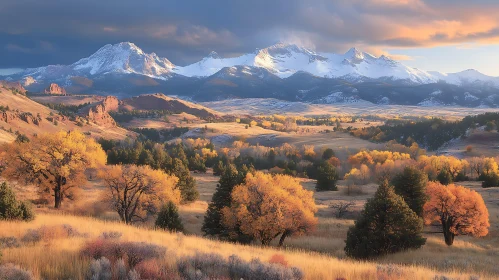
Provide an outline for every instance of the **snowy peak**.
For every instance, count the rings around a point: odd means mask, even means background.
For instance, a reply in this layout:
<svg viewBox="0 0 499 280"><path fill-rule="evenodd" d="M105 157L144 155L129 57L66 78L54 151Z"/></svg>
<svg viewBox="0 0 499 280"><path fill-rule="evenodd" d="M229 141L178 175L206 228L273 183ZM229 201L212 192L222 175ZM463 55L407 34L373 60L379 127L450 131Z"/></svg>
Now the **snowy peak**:
<svg viewBox="0 0 499 280"><path fill-rule="evenodd" d="M104 74L112 72L119 73L135 73L155 77L161 76L170 72L175 67L168 59L159 57L154 53L148 54L134 44L129 42L124 42L113 45L106 45L90 56L80 60L72 65L72 69L87 71L91 75Z"/></svg>

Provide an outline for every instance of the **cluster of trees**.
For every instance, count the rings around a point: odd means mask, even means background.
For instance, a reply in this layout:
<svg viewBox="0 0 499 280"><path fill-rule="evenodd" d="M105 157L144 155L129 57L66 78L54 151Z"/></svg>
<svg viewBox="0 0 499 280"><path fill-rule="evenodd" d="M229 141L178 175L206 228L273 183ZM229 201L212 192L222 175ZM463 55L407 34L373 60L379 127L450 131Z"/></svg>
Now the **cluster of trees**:
<svg viewBox="0 0 499 280"><path fill-rule="evenodd" d="M110 114L116 122L120 123L124 122L128 122L134 119L135 118L164 118L176 113L168 110L121 110L117 112L110 112Z"/></svg>
<svg viewBox="0 0 499 280"><path fill-rule="evenodd" d="M315 216L317 211L312 192L303 189L298 180L290 176L279 174L273 175L246 169L239 170L233 165L228 164L224 167L215 193L206 213L202 229L205 235L217 237L221 239L245 243L257 240L263 245L267 245L279 236L279 246L282 246L287 236L306 234L314 229L317 223Z"/></svg>
<svg viewBox="0 0 499 280"><path fill-rule="evenodd" d="M437 149L450 140L464 136L469 129L473 129L484 125L487 131L497 130L496 123L499 123L499 113L486 113L479 115L466 117L460 121L455 122L447 121L438 118L434 118L427 120L415 121L411 121L400 123L388 123L382 126L374 127L368 127L351 130L351 134L357 137L377 142L384 142L392 140L398 141L402 144L409 146L415 141L421 146L431 150Z"/></svg>
<svg viewBox="0 0 499 280"><path fill-rule="evenodd" d="M348 231L346 242L345 251L348 256L361 259L368 259L405 250L419 248L426 243L422 236L424 224L442 229L432 233L443 233L445 242L449 246L453 245L454 237L460 235L468 235L479 237L488 235L489 221L489 214L482 197L475 191L453 184L446 186L437 182L429 182L426 173L417 167L413 166L404 168L402 172L394 176L391 182L385 179L378 188L373 198L368 200L360 217Z"/></svg>
<svg viewBox="0 0 499 280"><path fill-rule="evenodd" d="M196 199L198 194L193 180L184 162L185 158L177 158L173 159L165 151L154 154L156 158L152 157L153 161L141 165L137 162L115 163L106 166L106 154L99 143L77 131L61 132L54 134L45 134L33 137L27 141L16 141L2 146L2 176L8 179L36 184L42 197L54 197L54 208L59 209L65 199L75 199L78 189L86 183L91 170L98 170L98 175L103 181L106 188L102 198L117 214L124 223L142 222L159 213L157 221L157 227L173 230L183 230L178 215L176 205L183 201L191 201ZM16 201L14 194L5 183L0 186L0 217L4 219L19 219L28 220L33 218L33 213L27 203ZM134 148L141 148L136 150L132 148L119 154L129 161L138 161L144 148L138 143ZM122 146L112 141L108 141L103 144L112 149ZM138 152L138 158L131 155ZM165 172L164 165L169 168ZM168 216L168 222L164 221Z"/></svg>
<svg viewBox="0 0 499 280"><path fill-rule="evenodd" d="M91 104L89 102L77 105L71 105L59 103L41 103L45 106L51 109L56 110L62 115L64 115L70 117L75 117L81 109Z"/></svg>
<svg viewBox="0 0 499 280"><path fill-rule="evenodd" d="M428 174L430 180L436 180L445 185L455 182L464 181L472 179L476 179L482 181L482 187L492 187L499 186L499 168L495 159L490 157L474 157L466 159L459 159L453 156L437 155L428 156L418 152L413 154L385 151L362 151L349 157L348 162L353 167L344 177L347 181L357 184L363 184L384 179L391 179L393 175L401 171L405 166L416 166ZM414 146L415 152L420 149Z"/></svg>

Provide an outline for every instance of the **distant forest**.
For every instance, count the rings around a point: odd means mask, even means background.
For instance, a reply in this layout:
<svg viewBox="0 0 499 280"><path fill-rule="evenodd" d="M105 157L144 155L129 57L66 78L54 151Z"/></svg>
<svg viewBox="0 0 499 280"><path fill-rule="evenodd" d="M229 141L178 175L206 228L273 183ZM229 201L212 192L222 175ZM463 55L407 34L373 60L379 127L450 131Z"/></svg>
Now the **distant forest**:
<svg viewBox="0 0 499 280"><path fill-rule="evenodd" d="M376 142L385 142L394 140L401 144L409 146L415 142L420 146L430 150L435 150L439 148L447 142L453 139L464 137L468 129L472 129L484 126L486 131L497 131L497 125L499 122L499 113L487 113L474 116L468 116L459 121L454 122L450 121L446 121L439 118L434 118L416 122L412 121L402 122L398 121L394 122L388 122L384 125L375 127L369 127L351 130L350 133L354 136L364 139Z"/></svg>

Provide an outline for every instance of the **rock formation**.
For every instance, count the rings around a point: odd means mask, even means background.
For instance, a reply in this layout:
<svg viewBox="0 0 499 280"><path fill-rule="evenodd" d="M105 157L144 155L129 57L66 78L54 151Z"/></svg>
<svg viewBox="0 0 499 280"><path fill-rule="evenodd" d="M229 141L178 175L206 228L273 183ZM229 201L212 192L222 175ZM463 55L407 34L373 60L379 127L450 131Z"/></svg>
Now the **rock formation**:
<svg viewBox="0 0 499 280"><path fill-rule="evenodd" d="M51 83L49 87L46 88L44 92L47 94L56 95L66 95L66 93L65 89L61 87L57 84L55 83Z"/></svg>

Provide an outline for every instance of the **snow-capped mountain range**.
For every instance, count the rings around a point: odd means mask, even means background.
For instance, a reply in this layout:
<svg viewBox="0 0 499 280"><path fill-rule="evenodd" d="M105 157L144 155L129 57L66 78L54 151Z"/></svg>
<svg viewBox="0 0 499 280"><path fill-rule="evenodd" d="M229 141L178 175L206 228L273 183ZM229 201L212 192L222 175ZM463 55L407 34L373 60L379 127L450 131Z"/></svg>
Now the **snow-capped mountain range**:
<svg viewBox="0 0 499 280"><path fill-rule="evenodd" d="M222 58L215 52L211 52L208 56L197 62L186 66L175 65L166 58L159 57L154 53L148 54L131 42L124 42L113 45L106 45L90 56L82 59L70 65L52 65L44 67L27 69L19 74L25 77L30 76L37 80L63 73L87 76L92 76L113 73L132 73L165 80L175 74L190 77L208 77L227 67L243 66L264 68L273 74L281 78L286 78L298 72L306 72L318 77L333 78L344 78L348 80L389 78L395 80L404 80L421 84L435 83L441 80L451 84L471 83L476 81L491 82L495 85L499 85L499 78L485 75L472 69L457 73L446 74L438 72L431 72L409 67L384 55L377 57L352 47L346 54L318 53L305 48L290 44L278 44L236 57Z"/></svg>
<svg viewBox="0 0 499 280"><path fill-rule="evenodd" d="M91 93L125 95L138 95L144 93L160 92L183 96L202 101L219 100L228 98L269 97L287 100L318 102L348 102L358 100L381 104L443 104L469 106L498 106L499 102L499 78L485 75L472 69L456 73L443 73L412 68L385 56L377 57L352 47L346 54L323 53L315 52L306 48L290 44L278 44L236 57L222 58L214 51L198 62L185 66L175 65L166 58L162 58L153 53L146 53L133 43L124 42L112 45L106 45L93 54L70 65L52 65L36 68L31 68L4 78L5 79L22 81L29 91L39 91L48 84L55 82L64 87L71 93ZM439 96L431 95L436 92L441 92Z"/></svg>

